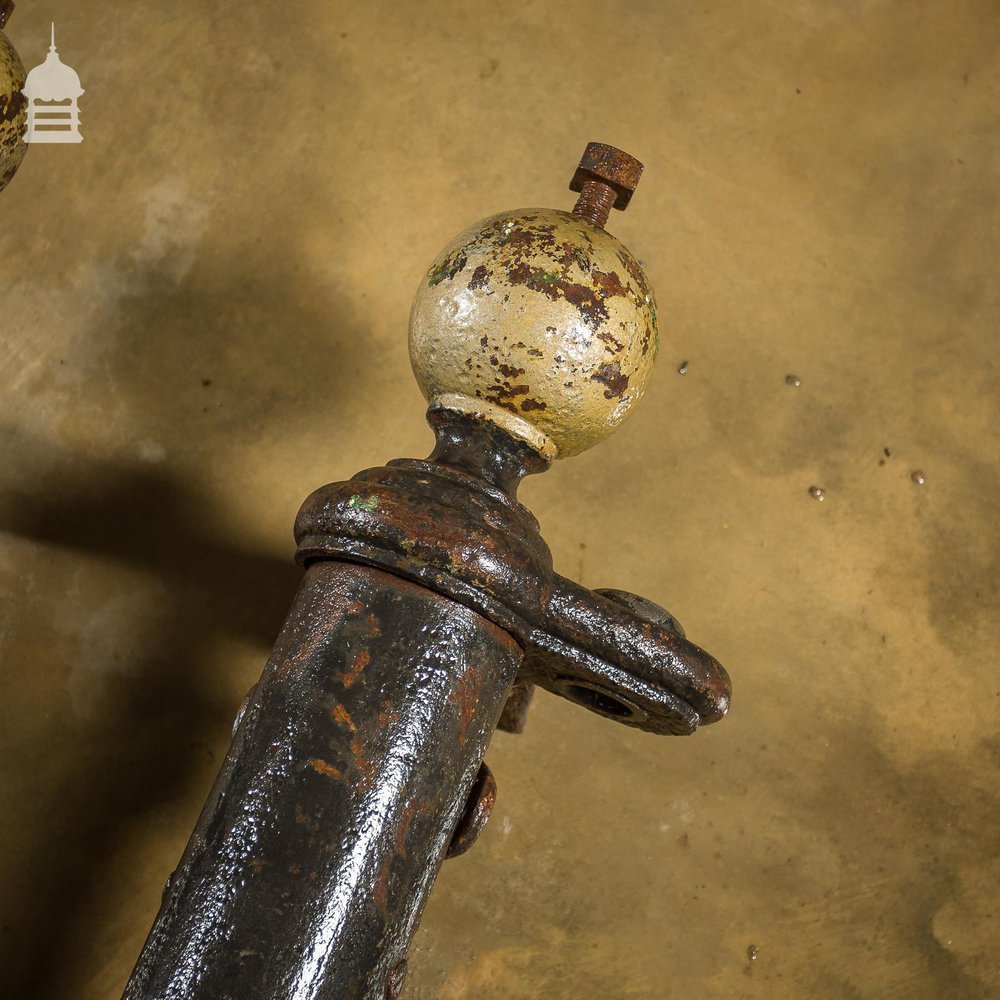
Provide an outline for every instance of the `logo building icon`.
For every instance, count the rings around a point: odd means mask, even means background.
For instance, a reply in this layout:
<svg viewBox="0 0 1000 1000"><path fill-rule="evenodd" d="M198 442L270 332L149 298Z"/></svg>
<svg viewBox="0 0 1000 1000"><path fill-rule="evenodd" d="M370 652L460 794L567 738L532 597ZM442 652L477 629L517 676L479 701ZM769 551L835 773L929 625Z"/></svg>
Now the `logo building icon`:
<svg viewBox="0 0 1000 1000"><path fill-rule="evenodd" d="M49 52L44 62L31 70L27 76L22 92L28 103L27 129L24 138L25 143L78 143L84 140L79 130L79 120L78 99L84 92L77 74L72 68L62 63L56 50L53 23Z"/></svg>

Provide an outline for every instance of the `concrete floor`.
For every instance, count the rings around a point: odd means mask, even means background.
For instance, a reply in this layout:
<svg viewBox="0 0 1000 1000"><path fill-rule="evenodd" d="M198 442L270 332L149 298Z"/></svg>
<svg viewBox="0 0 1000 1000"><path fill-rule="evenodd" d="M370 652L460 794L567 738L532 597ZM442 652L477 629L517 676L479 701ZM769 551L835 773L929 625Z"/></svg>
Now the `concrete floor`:
<svg viewBox="0 0 1000 1000"><path fill-rule="evenodd" d="M538 516L560 571L589 585L630 589L665 604L731 671L735 693L730 718L688 741L645 736L541 693L524 736L497 735L488 757L501 789L495 814L476 849L444 868L412 950L405 1000L745 998L976 998L1000 996L997 603L997 354L1000 138L1000 11L992 0L577 3L121 3L105 6L20 2L6 30L28 68L43 59L53 19L62 58L82 76L82 146L34 146L0 201L0 551L2 698L0 894L4 996L114 1000L122 987L227 746L231 717L262 666L297 582L290 533L297 506L315 486L432 445L405 349L407 312L417 283L438 249L475 218L520 205L572 206L566 184L587 139L619 144L648 165L631 210L608 225L645 263L658 295L663 337L659 370L645 399L613 440L526 483L520 497Z"/></svg>

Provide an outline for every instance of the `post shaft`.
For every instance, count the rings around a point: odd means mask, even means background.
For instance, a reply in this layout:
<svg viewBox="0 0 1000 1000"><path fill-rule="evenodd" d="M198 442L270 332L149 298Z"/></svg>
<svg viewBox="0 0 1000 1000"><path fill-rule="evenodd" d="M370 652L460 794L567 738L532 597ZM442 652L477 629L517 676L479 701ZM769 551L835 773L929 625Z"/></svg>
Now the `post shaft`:
<svg viewBox="0 0 1000 1000"><path fill-rule="evenodd" d="M378 569L336 561L311 564L278 643L236 731L233 744L169 888L124 996L124 1000L216 1000L227 996L260 1000L380 1000L400 988L400 965L465 804L521 658L520 648L506 632L446 597Z"/></svg>

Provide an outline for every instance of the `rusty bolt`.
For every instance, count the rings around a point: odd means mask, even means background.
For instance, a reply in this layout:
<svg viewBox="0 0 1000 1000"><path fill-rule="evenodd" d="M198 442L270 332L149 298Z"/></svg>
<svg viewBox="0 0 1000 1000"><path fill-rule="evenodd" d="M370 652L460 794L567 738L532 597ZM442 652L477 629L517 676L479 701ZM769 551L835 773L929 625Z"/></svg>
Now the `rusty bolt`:
<svg viewBox="0 0 1000 1000"><path fill-rule="evenodd" d="M593 591L598 594L625 608L642 619L662 626L684 637L686 633L676 618L665 609L651 601L629 592L613 589L604 588Z"/></svg>
<svg viewBox="0 0 1000 1000"><path fill-rule="evenodd" d="M495 803L497 787L495 778L487 765L483 762L467 798L463 815L459 820L445 855L446 858L453 858L465 853L476 841L484 828Z"/></svg>
<svg viewBox="0 0 1000 1000"><path fill-rule="evenodd" d="M642 174L643 164L633 157L619 149L602 143L590 142L587 146L569 187L573 192L581 192L572 213L585 219L598 228L603 228L612 207L623 211L627 206Z"/></svg>
<svg viewBox="0 0 1000 1000"><path fill-rule="evenodd" d="M395 1000L399 997L405 980L407 969L407 963L405 959L397 964L389 973L384 992L386 1000Z"/></svg>
<svg viewBox="0 0 1000 1000"><path fill-rule="evenodd" d="M534 691L534 684L523 680L516 680L508 695L498 723L497 728L503 731L516 734L523 733L528 712Z"/></svg>

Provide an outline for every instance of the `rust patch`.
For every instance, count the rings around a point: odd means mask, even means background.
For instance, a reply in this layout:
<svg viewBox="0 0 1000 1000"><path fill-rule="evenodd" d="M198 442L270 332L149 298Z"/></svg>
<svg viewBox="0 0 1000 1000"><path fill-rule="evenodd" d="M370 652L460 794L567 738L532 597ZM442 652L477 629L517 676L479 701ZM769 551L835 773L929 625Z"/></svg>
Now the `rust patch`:
<svg viewBox="0 0 1000 1000"><path fill-rule="evenodd" d="M593 289L585 285L567 283L563 291L565 299L577 309L584 321L591 329L596 331L599 326L609 318L609 314L601 299Z"/></svg>
<svg viewBox="0 0 1000 1000"><path fill-rule="evenodd" d="M626 347L607 330L603 330L596 334L597 338L603 342L612 354L616 354L622 352Z"/></svg>
<svg viewBox="0 0 1000 1000"><path fill-rule="evenodd" d="M391 867L391 857L386 857L383 861L376 876L373 891L373 897L377 908L384 921L388 919L388 886Z"/></svg>
<svg viewBox="0 0 1000 1000"><path fill-rule="evenodd" d="M473 666L467 666L457 683L457 690L450 695L448 699L458 704L460 717L457 737L459 745L465 745L468 726L474 716L478 697L478 691L475 683L476 675Z"/></svg>
<svg viewBox="0 0 1000 1000"><path fill-rule="evenodd" d="M506 238L502 241L505 248L505 253L520 250L523 256L531 256L537 253L547 254L555 245L555 226L551 224L539 224L520 227L513 227L505 232ZM534 217L524 216L521 221L532 221Z"/></svg>
<svg viewBox="0 0 1000 1000"><path fill-rule="evenodd" d="M499 396L506 398L513 398L518 396L527 394L529 391L529 386L524 384L519 384L511 386L508 382L501 385L496 385L489 387Z"/></svg>
<svg viewBox="0 0 1000 1000"><path fill-rule="evenodd" d="M523 384L510 385L507 381L502 384L495 384L489 387L489 392L481 397L514 413L518 412L514 401L518 396L525 396L530 390L530 386ZM518 369L507 369L513 371L522 371Z"/></svg>
<svg viewBox="0 0 1000 1000"><path fill-rule="evenodd" d="M628 297L628 289L622 283L616 271L605 272L595 268L590 271L592 281L602 297Z"/></svg>
<svg viewBox="0 0 1000 1000"><path fill-rule="evenodd" d="M618 251L618 258L638 289L641 298L651 294L651 290L646 275L636 259L624 247L620 247Z"/></svg>
<svg viewBox="0 0 1000 1000"><path fill-rule="evenodd" d="M592 287L569 281L556 272L547 272L521 262L509 269L507 274L510 284L522 285L545 296L553 301L564 299L576 308L585 322L594 331L610 317L602 299Z"/></svg>
<svg viewBox="0 0 1000 1000"><path fill-rule="evenodd" d="M544 410L547 408L547 404L543 401L539 401L532 398L527 398L521 401L520 406L521 410L525 412Z"/></svg>
<svg viewBox="0 0 1000 1000"><path fill-rule="evenodd" d="M488 287L488 270L485 265L479 264L475 269L467 286L469 290L474 290Z"/></svg>
<svg viewBox="0 0 1000 1000"><path fill-rule="evenodd" d="M606 386L604 393L605 398L611 399L616 397L620 398L628 387L629 378L621 372L618 361L610 363L602 364L597 371L590 375L590 379Z"/></svg>
<svg viewBox="0 0 1000 1000"><path fill-rule="evenodd" d="M408 857L406 842L412 822L417 814L423 811L414 799L410 799L405 804L399 825L396 830L394 841L397 854L404 859Z"/></svg>
<svg viewBox="0 0 1000 1000"><path fill-rule="evenodd" d="M343 779L342 773L324 760L317 758L313 758L308 761L309 766L317 773L324 775L338 781Z"/></svg>
<svg viewBox="0 0 1000 1000"><path fill-rule="evenodd" d="M328 638L328 631L336 627L339 622L331 620L325 623L325 628L317 629L315 633L304 642L281 658L276 671L276 676L279 681L285 680L291 672L299 667L310 659Z"/></svg>
<svg viewBox="0 0 1000 1000"><path fill-rule="evenodd" d="M400 712L395 708L390 700L382 700L379 713L377 717L380 728L385 728L395 723L400 717Z"/></svg>
<svg viewBox="0 0 1000 1000"><path fill-rule="evenodd" d="M653 331L651 327L647 326L644 331L642 338L642 354L645 355L648 351L653 338Z"/></svg>
<svg viewBox="0 0 1000 1000"><path fill-rule="evenodd" d="M498 369L503 376L507 379L517 378L525 373L525 369L501 363L498 367Z"/></svg>
<svg viewBox="0 0 1000 1000"><path fill-rule="evenodd" d="M351 667L342 677L342 683L345 688L350 688L369 664L370 662L370 656L367 650L359 650L355 656Z"/></svg>
<svg viewBox="0 0 1000 1000"><path fill-rule="evenodd" d="M566 241L559 245L558 254L554 258L565 268L575 264L585 274L591 271L592 263L589 256L580 245L572 241Z"/></svg>
<svg viewBox="0 0 1000 1000"><path fill-rule="evenodd" d="M338 703L334 708L331 713L333 720L339 724L344 725L352 732L356 732L356 728L348 711L343 705Z"/></svg>
<svg viewBox="0 0 1000 1000"><path fill-rule="evenodd" d="M372 787L375 771L375 766L367 756L364 743L359 737L355 736L350 743L350 749L354 759L354 764L360 775L363 785L367 788Z"/></svg>

